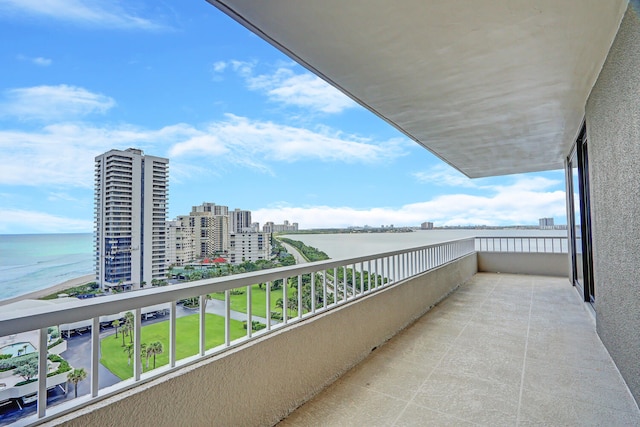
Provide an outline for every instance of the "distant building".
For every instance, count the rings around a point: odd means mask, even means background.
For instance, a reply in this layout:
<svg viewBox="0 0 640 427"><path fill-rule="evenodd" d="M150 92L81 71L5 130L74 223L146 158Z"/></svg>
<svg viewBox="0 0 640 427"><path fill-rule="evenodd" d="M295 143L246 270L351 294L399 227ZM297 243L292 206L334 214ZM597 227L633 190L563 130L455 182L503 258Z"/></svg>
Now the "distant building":
<svg viewBox="0 0 640 427"><path fill-rule="evenodd" d="M281 232L294 231L298 231L298 226L299 226L297 222L290 224L288 220L284 220L283 224L275 224L272 222L266 222L263 227L263 232L270 233Z"/></svg>
<svg viewBox="0 0 640 427"><path fill-rule="evenodd" d="M201 205L192 207L192 213L209 213L216 216L229 216L229 207L221 205L216 205L215 203L203 202Z"/></svg>
<svg viewBox="0 0 640 427"><path fill-rule="evenodd" d="M429 230L433 229L433 222L424 222L422 223L421 224L421 229L424 230Z"/></svg>
<svg viewBox="0 0 640 427"><path fill-rule="evenodd" d="M191 217L187 216L180 216L177 220L171 221L167 221L167 249L166 253L167 259L167 266L175 265L180 266L184 265L196 258L194 234L194 229L191 225Z"/></svg>
<svg viewBox="0 0 640 427"><path fill-rule="evenodd" d="M195 243L195 258L203 258L227 252L229 248L229 214L228 207L224 206L216 205L212 203L204 203L201 205L192 207L192 211L189 215L189 226L193 228L193 236Z"/></svg>
<svg viewBox="0 0 640 427"><path fill-rule="evenodd" d="M542 229L554 229L554 218L540 218L539 221L539 228Z"/></svg>
<svg viewBox="0 0 640 427"><path fill-rule="evenodd" d="M237 208L230 213L231 221L231 233L240 233L253 231L252 230L251 211L243 210Z"/></svg>
<svg viewBox="0 0 640 427"><path fill-rule="evenodd" d="M112 150L95 157L95 229L96 281L102 288L117 286L136 289L144 282L150 286L153 279L161 280L166 278L166 217L168 198L168 159L146 155L141 150L131 148L124 151Z"/></svg>
<svg viewBox="0 0 640 427"><path fill-rule="evenodd" d="M269 258L271 250L270 239L270 233L260 232L248 232L244 233L232 233L230 237L229 262L232 264L239 264L245 261L249 261L253 262Z"/></svg>

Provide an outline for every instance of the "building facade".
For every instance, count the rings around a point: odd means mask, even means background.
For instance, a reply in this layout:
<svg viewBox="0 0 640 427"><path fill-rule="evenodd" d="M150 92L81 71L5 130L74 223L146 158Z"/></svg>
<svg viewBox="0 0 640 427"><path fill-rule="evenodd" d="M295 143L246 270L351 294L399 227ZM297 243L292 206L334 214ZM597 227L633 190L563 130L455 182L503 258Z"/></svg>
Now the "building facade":
<svg viewBox="0 0 640 427"><path fill-rule="evenodd" d="M542 229L554 229L554 218L540 218L539 221L539 228Z"/></svg>
<svg viewBox="0 0 640 427"><path fill-rule="evenodd" d="M252 225L251 215L251 211L243 210L237 208L232 211L230 215L231 219L231 233L241 233L255 231L259 230L253 230Z"/></svg>
<svg viewBox="0 0 640 427"><path fill-rule="evenodd" d="M184 265L196 258L195 251L195 242L193 236L193 229L189 216L181 216L172 221L167 221L167 266L177 265L180 266Z"/></svg>
<svg viewBox="0 0 640 427"><path fill-rule="evenodd" d="M269 259L271 250L270 237L270 233L260 232L248 232L244 233L231 233L230 238L229 262L232 264L239 264L245 261L255 262L256 261Z"/></svg>
<svg viewBox="0 0 640 427"><path fill-rule="evenodd" d="M131 148L126 150L112 150L95 158L95 252L96 282L103 288L122 286L126 288L137 289L155 279L160 280L166 278L166 216L168 200L168 159L144 154L141 150Z"/></svg>
<svg viewBox="0 0 640 427"><path fill-rule="evenodd" d="M288 220L284 220L283 224L275 224L270 221L265 223L263 227L263 232L270 233L278 232L297 231L299 226L297 222L290 224Z"/></svg>

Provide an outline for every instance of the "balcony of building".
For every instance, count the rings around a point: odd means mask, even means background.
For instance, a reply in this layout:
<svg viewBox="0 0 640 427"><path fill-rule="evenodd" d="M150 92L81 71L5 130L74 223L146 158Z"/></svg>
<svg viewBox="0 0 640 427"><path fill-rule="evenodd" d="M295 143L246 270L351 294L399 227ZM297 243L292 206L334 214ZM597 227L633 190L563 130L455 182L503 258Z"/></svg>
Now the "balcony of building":
<svg viewBox="0 0 640 427"><path fill-rule="evenodd" d="M468 239L344 260L331 260L92 299L0 314L0 328L9 335L38 329L45 338L49 325L66 325L67 333L90 332L85 345L88 375L78 398L52 402L44 381L38 381L38 402L11 419L19 424L118 425L174 425L177 419L184 425L372 425L639 425L639 410L595 331L593 314L567 279L566 238L530 239L501 238L497 239ZM133 377L108 385L102 381L110 375L100 363L100 343L110 331L100 328L127 311L135 313ZM252 312L241 317L251 324L254 320L265 322L266 329L255 331L248 328L242 337L232 335L230 323L239 314L231 310L231 290L247 289L246 307L252 307L252 284L264 283L268 302L284 294L273 286L279 279L292 284L293 298L283 299L282 320L266 319L266 314ZM196 309L199 321L197 353L180 360L176 348L178 300L224 291L223 301ZM144 319L162 311L170 339L164 344L169 363L145 372L141 350ZM220 346L206 345L206 314L219 307L225 324ZM305 311L302 288L305 278L312 281L311 300L318 303ZM515 274L524 266L529 274Z"/></svg>

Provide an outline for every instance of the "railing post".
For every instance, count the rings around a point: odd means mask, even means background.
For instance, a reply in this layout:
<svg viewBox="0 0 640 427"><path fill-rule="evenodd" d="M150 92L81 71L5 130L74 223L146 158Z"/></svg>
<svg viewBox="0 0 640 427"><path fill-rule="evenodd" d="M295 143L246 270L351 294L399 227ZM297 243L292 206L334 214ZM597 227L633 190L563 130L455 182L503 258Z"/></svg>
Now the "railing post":
<svg viewBox="0 0 640 427"><path fill-rule="evenodd" d="M266 328L267 330L271 330L271 282L267 280L266 285L266 317L267 323Z"/></svg>
<svg viewBox="0 0 640 427"><path fill-rule="evenodd" d="M206 349L206 311L205 307L206 301L206 295L200 295L199 298L199 352L200 356L204 356ZM226 305L227 293L228 291L225 291L225 303ZM227 321L225 316L225 326Z"/></svg>
<svg viewBox="0 0 640 427"><path fill-rule="evenodd" d="M48 352L47 343L48 327L39 329L38 365L38 377L37 414L38 418L42 418L46 415L47 397L47 389L46 385L48 369L47 370Z"/></svg>
<svg viewBox="0 0 640 427"><path fill-rule="evenodd" d="M325 270L324 269L322 274L323 280L323 308L325 308L326 309L328 304L327 303L327 271Z"/></svg>
<svg viewBox="0 0 640 427"><path fill-rule="evenodd" d="M251 285L247 285L246 289L247 295L247 336L249 339L252 335L252 287Z"/></svg>
<svg viewBox="0 0 640 427"><path fill-rule="evenodd" d="M229 347L230 343L230 319L231 315L230 304L231 306L230 297L230 290L225 290L225 346ZM250 327L250 325L247 326Z"/></svg>
<svg viewBox="0 0 640 427"><path fill-rule="evenodd" d="M134 365L133 369L134 373L134 379L136 382L140 380L142 368L141 341L141 308L138 308L133 311L134 319Z"/></svg>
<svg viewBox="0 0 640 427"><path fill-rule="evenodd" d="M298 275L297 286L297 292L298 310L297 308L298 314L298 319L302 319L302 313L303 309L302 304L302 275Z"/></svg>
<svg viewBox="0 0 640 427"><path fill-rule="evenodd" d="M316 291L315 287L316 283L316 273L315 271L311 273L311 278L310 276L311 282L311 293L310 291L311 297L311 313L314 314L316 309Z"/></svg>
<svg viewBox="0 0 640 427"><path fill-rule="evenodd" d="M99 363L100 325L98 316L92 319L91 342L91 397L97 397L99 388Z"/></svg>
<svg viewBox="0 0 640 427"><path fill-rule="evenodd" d="M348 286L347 285L347 267L345 266L342 267L343 271L343 298L344 296L343 301L345 301L346 302L348 298L347 293Z"/></svg>
<svg viewBox="0 0 640 427"><path fill-rule="evenodd" d="M170 304L169 334L169 359L170 367L175 367L176 363L176 328L177 310L177 306L176 301L172 301Z"/></svg>
<svg viewBox="0 0 640 427"><path fill-rule="evenodd" d="M283 297L282 310L283 324L286 324L288 319L287 313L288 309L288 277L287 279L286 277L282 279L282 287Z"/></svg>

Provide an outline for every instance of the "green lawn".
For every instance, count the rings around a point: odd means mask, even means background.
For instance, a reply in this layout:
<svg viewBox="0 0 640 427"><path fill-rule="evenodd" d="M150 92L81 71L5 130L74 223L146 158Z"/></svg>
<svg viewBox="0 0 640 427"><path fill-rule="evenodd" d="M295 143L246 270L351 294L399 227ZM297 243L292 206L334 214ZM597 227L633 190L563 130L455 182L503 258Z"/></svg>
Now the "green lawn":
<svg viewBox="0 0 640 427"><path fill-rule="evenodd" d="M117 340L113 334L101 340L101 358L100 362L122 380L133 377L133 366L128 366L128 355L123 351L121 334L119 332ZM199 315L195 314L176 319L176 359L180 359L197 354L199 349ZM169 343L169 321L165 321L142 327L141 332L141 342L148 344L159 340L164 348L164 352L156 357L156 368L169 363L168 351ZM209 349L224 343L224 318L207 312L205 321L206 327L206 348ZM231 320L230 331L231 339L237 339L247 334L241 321ZM149 358L149 370L153 368L153 358ZM146 359L143 358L143 371L147 371L146 364ZM129 337L126 337L126 342L129 343Z"/></svg>
<svg viewBox="0 0 640 427"><path fill-rule="evenodd" d="M257 284L252 286L252 315L262 317L266 317L266 286L261 290ZM231 302L230 303L232 310L244 313L247 313L247 302L246 287L236 289L243 292L239 295L230 295ZM276 301L283 296L283 291L281 289L271 291L271 299L270 301L271 311L281 312L281 310L276 307ZM210 295L212 298L224 301L225 297L224 293L214 293ZM297 296L297 288L289 288L287 290L288 297ZM297 310L290 310L288 314L290 317L297 316Z"/></svg>

